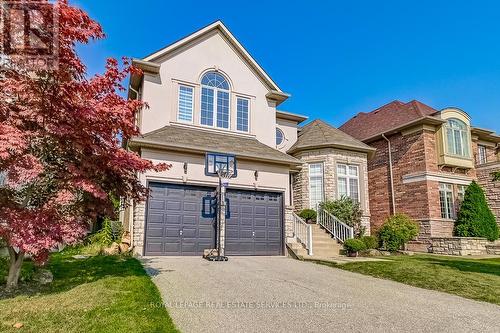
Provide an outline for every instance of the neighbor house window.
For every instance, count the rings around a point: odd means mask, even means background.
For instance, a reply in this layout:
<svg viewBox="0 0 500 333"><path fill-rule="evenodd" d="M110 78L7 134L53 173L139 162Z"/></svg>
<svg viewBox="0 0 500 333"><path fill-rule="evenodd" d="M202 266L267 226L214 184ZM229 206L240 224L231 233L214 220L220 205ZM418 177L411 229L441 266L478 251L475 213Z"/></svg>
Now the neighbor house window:
<svg viewBox="0 0 500 333"><path fill-rule="evenodd" d="M469 146L469 138L468 129L467 125L463 122L457 119L449 119L446 126L447 143L448 153L454 155L465 157L470 157Z"/></svg>
<svg viewBox="0 0 500 333"><path fill-rule="evenodd" d="M359 194L359 167L356 165L341 164L337 164L337 172L338 194L339 197L345 196L351 198L353 201L358 202L360 201Z"/></svg>
<svg viewBox="0 0 500 333"><path fill-rule="evenodd" d="M447 219L452 219L453 217L453 188L452 184L442 183L440 183L439 186L440 201L441 213L441 217Z"/></svg>
<svg viewBox="0 0 500 333"><path fill-rule="evenodd" d="M237 130L239 131L248 132L249 130L249 100L245 98L242 98L238 97L237 100Z"/></svg>
<svg viewBox="0 0 500 333"><path fill-rule="evenodd" d="M310 208L317 209L318 205L324 200L323 173L323 163L313 163L309 165L309 184L310 204Z"/></svg>
<svg viewBox="0 0 500 333"><path fill-rule="evenodd" d="M181 121L192 122L193 118L193 88L188 86L181 85L179 86L178 113L178 120Z"/></svg>
<svg viewBox="0 0 500 333"><path fill-rule="evenodd" d="M217 175L219 170L230 170L233 172L233 176L236 176L237 171L236 166L236 159L234 155L223 154L219 153L206 153L205 172L206 175Z"/></svg>
<svg viewBox="0 0 500 333"><path fill-rule="evenodd" d="M203 77L201 81L202 88L201 95L201 125L214 126L214 125L219 128L229 129L229 111L230 87L228 82L221 74L214 72L208 72Z"/></svg>
<svg viewBox="0 0 500 333"><path fill-rule="evenodd" d="M278 128L276 128L276 145L278 146L282 144L285 138L284 134L282 130Z"/></svg>
<svg viewBox="0 0 500 333"><path fill-rule="evenodd" d="M487 151L485 146L479 145L478 146L478 164L483 164L487 163Z"/></svg>
<svg viewBox="0 0 500 333"><path fill-rule="evenodd" d="M457 189L456 208L456 212L458 215L458 210L459 210L461 205L463 201L465 196L465 192L467 187L466 185L457 185Z"/></svg>

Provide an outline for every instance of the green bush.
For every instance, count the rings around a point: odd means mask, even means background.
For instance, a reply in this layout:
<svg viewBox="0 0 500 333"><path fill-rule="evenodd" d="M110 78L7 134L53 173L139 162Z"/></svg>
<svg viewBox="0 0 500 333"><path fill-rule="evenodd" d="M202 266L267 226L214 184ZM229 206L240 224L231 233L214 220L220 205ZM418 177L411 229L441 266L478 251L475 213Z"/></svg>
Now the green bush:
<svg viewBox="0 0 500 333"><path fill-rule="evenodd" d="M358 252L361 251L366 250L366 246L364 242L360 239L347 239L344 244L344 248L347 252L352 253Z"/></svg>
<svg viewBox="0 0 500 333"><path fill-rule="evenodd" d="M402 248L406 243L417 236L419 232L419 225L409 217L404 214L399 213L388 218L379 231L378 236L382 243L383 247L389 251L395 252Z"/></svg>
<svg viewBox="0 0 500 333"><path fill-rule="evenodd" d="M317 214L315 210L311 209L303 209L299 214L299 216L303 219L307 221L310 220L316 220Z"/></svg>
<svg viewBox="0 0 500 333"><path fill-rule="evenodd" d="M340 200L326 201L320 204L320 208L323 209L354 229L354 235L357 239L364 235L366 228L361 225L362 211L358 202L353 201L350 197L342 196Z"/></svg>
<svg viewBox="0 0 500 333"><path fill-rule="evenodd" d="M360 238L361 240L365 245L366 249L377 249L379 246L379 242L376 236L362 236L364 237Z"/></svg>
<svg viewBox="0 0 500 333"><path fill-rule="evenodd" d="M456 236L465 237L484 237L491 241L495 240L499 238L499 229L494 216L488 206L486 200L483 190L474 180L466 189L463 202L461 204L459 212L455 223L454 232Z"/></svg>
<svg viewBox="0 0 500 333"><path fill-rule="evenodd" d="M111 244L112 242L116 240L116 237L112 227L112 221L106 218L103 222L102 227L100 230L92 234L88 237L88 243L91 244L97 244L107 246Z"/></svg>

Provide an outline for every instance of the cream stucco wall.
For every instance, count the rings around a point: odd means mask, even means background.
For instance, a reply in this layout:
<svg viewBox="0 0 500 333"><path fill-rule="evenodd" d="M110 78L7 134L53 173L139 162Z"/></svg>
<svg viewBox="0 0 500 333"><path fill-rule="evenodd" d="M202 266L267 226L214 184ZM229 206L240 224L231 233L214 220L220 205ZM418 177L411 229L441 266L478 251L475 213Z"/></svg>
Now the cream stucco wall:
<svg viewBox="0 0 500 333"><path fill-rule="evenodd" d="M173 165L169 170L162 172L149 171L140 175L140 180L143 185L146 185L147 181L157 181L175 183L182 183L194 185L212 186L217 187L219 178L205 175L205 155L147 149L142 149L141 156L156 163L167 163ZM285 205L290 205L289 184L289 167L285 165L262 163L254 161L242 160L237 158L237 177L230 180L229 188L247 189L254 190L282 192ZM187 162L187 173L184 173L184 163ZM255 170L259 171L257 181L255 178Z"/></svg>
<svg viewBox="0 0 500 333"><path fill-rule="evenodd" d="M270 147L275 147L276 108L274 102L270 101L265 97L270 89L219 31L215 30L183 48L154 61L161 64L160 75L145 75L142 97L144 101L148 103L149 109L144 110L141 116L141 130L143 134L162 127L172 122L177 122L178 100L178 88L180 83L194 87L194 104L193 125L200 126L200 95L201 91L200 82L202 75L208 70L217 70L229 79L231 86L230 113L230 131L236 131L236 96L248 97L250 101L249 133Z"/></svg>
<svg viewBox="0 0 500 333"><path fill-rule="evenodd" d="M283 119L277 119L277 128L281 129L284 134L285 138L283 143L277 147L280 151L285 152L286 152L297 140L298 129L297 131L298 126L296 121L294 121Z"/></svg>

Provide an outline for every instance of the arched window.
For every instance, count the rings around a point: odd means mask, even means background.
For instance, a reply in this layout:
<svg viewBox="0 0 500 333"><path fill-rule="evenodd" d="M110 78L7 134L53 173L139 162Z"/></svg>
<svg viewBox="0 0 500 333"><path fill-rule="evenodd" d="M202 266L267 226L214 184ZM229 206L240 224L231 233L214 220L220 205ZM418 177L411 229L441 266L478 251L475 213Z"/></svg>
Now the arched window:
<svg viewBox="0 0 500 333"><path fill-rule="evenodd" d="M455 155L463 157L470 157L470 148L469 133L467 125L463 121L453 118L452 118L447 121L446 127L447 143L447 150L449 154Z"/></svg>
<svg viewBox="0 0 500 333"><path fill-rule="evenodd" d="M202 89L201 94L201 125L214 126L221 128L228 129L230 121L229 117L230 85L226 78L217 72L212 71L205 74L204 75L201 80Z"/></svg>

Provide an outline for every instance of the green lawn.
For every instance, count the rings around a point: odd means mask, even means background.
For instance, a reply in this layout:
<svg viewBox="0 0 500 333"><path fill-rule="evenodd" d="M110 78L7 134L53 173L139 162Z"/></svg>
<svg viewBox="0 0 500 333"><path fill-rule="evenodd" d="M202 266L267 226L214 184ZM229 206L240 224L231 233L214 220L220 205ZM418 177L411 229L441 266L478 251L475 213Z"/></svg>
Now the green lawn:
<svg viewBox="0 0 500 333"><path fill-rule="evenodd" d="M0 293L0 332L143 332L177 332L165 308L157 305L162 303L159 292L137 259L131 257L109 256L95 256L80 260L73 259L74 250L51 255L48 267L54 275L54 283L45 287L34 287L33 283L24 284L16 297ZM0 281L4 280L6 260L0 260ZM28 279L33 269L32 265L28 262L23 273ZM23 329L16 329L11 326L19 322L24 324Z"/></svg>
<svg viewBox="0 0 500 333"><path fill-rule="evenodd" d="M403 256L383 257L389 261L358 262L339 265L323 262L318 263L327 265L350 271L396 281L417 287L445 292L472 299L493 303L500 305L500 258L486 259L475 259L460 257L425 255L415 255L413 256Z"/></svg>

